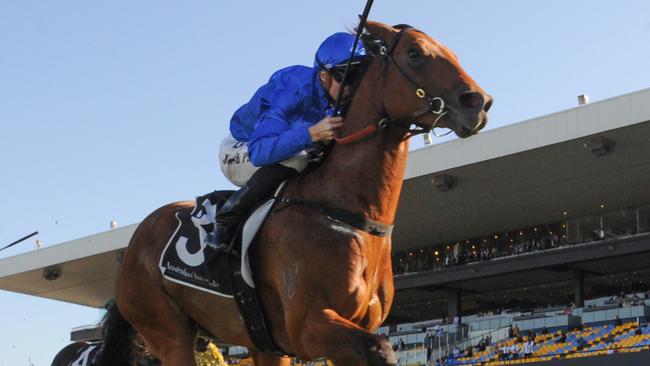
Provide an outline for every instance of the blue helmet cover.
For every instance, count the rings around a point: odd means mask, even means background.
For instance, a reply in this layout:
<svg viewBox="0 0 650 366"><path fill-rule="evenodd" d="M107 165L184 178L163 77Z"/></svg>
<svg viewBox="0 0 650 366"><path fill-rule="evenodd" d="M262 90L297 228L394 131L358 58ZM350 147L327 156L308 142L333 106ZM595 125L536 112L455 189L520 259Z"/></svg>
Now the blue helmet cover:
<svg viewBox="0 0 650 366"><path fill-rule="evenodd" d="M343 32L338 32L330 36L323 41L316 52L314 63L314 68L322 68L330 69L335 66L346 63L349 59L352 53L352 48L354 44L355 35ZM353 61L359 60L366 56L366 51L361 41L359 41L353 56Z"/></svg>

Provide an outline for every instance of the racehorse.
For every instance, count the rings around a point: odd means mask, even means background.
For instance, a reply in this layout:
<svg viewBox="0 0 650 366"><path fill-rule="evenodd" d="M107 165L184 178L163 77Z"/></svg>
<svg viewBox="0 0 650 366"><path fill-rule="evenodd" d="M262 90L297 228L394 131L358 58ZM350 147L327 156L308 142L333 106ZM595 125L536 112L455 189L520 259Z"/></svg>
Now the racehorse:
<svg viewBox="0 0 650 366"><path fill-rule="evenodd" d="M101 361L101 354L96 354L101 351L102 346L101 342L92 343L84 342L75 342L68 345L58 352L51 364L51 366L102 366ZM133 359L127 363L115 365L114 366L160 366L160 361L148 355L143 354Z"/></svg>
<svg viewBox="0 0 650 366"><path fill-rule="evenodd" d="M92 346L92 344L84 342L75 342L68 345L59 351L56 355L51 364L51 366L70 366L81 357L83 359L85 358L82 355L85 350Z"/></svg>
<svg viewBox="0 0 650 366"><path fill-rule="evenodd" d="M368 22L363 42L370 55L356 84L355 92L347 107L345 125L340 131L341 137L318 167L289 181L282 196L350 212L370 222L391 225L394 221L409 149L409 136L438 127L449 128L462 138L474 135L485 126L492 99L461 67L457 58L448 48L422 32L404 25L392 27L376 22ZM337 364L395 365L397 360L387 337L372 334L388 316L394 295L390 235L381 236L334 219L308 206L288 203L283 208L271 211L250 249L256 287L274 343L283 351L306 360L325 357ZM216 296L163 279L158 264L162 249L176 227L175 213L191 211L195 206L193 200L166 205L153 212L138 227L129 244L116 278L116 301L121 315L143 338L148 349L167 366L195 365L191 349L196 332L190 320L222 342L246 346L257 365L289 365L290 359L258 351L248 335L234 300Z"/></svg>
<svg viewBox="0 0 650 366"><path fill-rule="evenodd" d="M57 353L50 366L160 366L160 361L151 355L146 348L142 346L141 340L137 335L133 337L131 329L126 329L123 339L118 338L118 344L110 343L115 341L109 338L108 344L102 341L86 342L80 341L69 344ZM198 366L212 365L221 366L226 364L217 346L203 338L197 338L194 349L194 355ZM112 304L102 321L103 335L106 339L106 331L121 325L114 323L120 312L110 309L116 305ZM129 355L117 363L106 363L103 354L105 347L118 355ZM130 343L123 343L124 339L128 339ZM108 357L114 360L116 357Z"/></svg>

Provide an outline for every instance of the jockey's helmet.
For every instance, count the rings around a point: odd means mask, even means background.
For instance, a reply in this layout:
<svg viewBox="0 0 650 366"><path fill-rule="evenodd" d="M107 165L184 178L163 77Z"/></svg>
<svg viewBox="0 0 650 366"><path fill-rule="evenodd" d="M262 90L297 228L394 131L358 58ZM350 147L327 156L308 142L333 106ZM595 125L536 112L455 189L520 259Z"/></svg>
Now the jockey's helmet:
<svg viewBox="0 0 650 366"><path fill-rule="evenodd" d="M345 66L349 59L352 53L352 48L354 44L355 35L349 33L339 32L340 33L335 33L324 40L319 47L316 53L314 63L314 68L323 68L329 70L338 66ZM362 60L366 55L366 51L361 41L359 41L353 56L353 62Z"/></svg>

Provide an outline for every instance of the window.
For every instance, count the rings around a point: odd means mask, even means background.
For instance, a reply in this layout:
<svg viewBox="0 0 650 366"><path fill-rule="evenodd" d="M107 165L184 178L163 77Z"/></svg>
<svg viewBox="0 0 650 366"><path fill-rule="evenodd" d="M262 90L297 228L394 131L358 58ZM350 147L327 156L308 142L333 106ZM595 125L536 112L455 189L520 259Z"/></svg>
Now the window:
<svg viewBox="0 0 650 366"><path fill-rule="evenodd" d="M637 234L637 209L623 209L608 213L603 214L603 229L607 238L617 238Z"/></svg>
<svg viewBox="0 0 650 366"><path fill-rule="evenodd" d="M584 217L568 220L567 223L568 238L570 243L581 243L594 241L604 239L604 233L601 233L601 215Z"/></svg>
<svg viewBox="0 0 650 366"><path fill-rule="evenodd" d="M638 210L639 232L640 233L645 233L650 232L650 205L639 208Z"/></svg>

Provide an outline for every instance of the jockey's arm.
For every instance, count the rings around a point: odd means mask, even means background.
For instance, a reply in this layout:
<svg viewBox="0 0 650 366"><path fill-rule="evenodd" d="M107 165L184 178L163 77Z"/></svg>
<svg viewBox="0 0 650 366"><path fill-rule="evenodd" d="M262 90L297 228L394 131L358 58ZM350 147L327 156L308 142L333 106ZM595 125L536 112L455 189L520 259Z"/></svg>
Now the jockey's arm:
<svg viewBox="0 0 650 366"><path fill-rule="evenodd" d="M264 166L274 164L292 157L313 144L309 129L316 121L311 122L300 119L302 100L294 94L278 91L268 103L267 109L256 123L248 144L249 158L254 166Z"/></svg>

